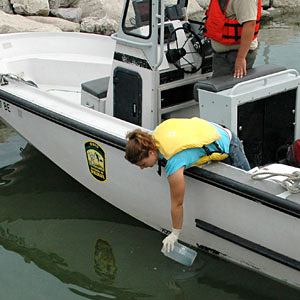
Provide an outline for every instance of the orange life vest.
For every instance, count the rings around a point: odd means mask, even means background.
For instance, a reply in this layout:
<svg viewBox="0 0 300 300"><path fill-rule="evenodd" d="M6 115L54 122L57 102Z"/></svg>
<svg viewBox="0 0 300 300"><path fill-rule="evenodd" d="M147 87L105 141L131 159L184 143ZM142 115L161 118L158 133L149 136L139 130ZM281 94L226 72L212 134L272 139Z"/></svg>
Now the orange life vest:
<svg viewBox="0 0 300 300"><path fill-rule="evenodd" d="M240 43L241 34L242 30L242 24L239 24L237 20L228 18L226 16L226 12L229 0L221 0L211 0L208 8L206 12L207 19L205 23L205 36L210 38L225 45L238 44ZM262 6L261 5L261 0L258 0L258 7L257 14L255 31L253 39L257 38L260 24Z"/></svg>

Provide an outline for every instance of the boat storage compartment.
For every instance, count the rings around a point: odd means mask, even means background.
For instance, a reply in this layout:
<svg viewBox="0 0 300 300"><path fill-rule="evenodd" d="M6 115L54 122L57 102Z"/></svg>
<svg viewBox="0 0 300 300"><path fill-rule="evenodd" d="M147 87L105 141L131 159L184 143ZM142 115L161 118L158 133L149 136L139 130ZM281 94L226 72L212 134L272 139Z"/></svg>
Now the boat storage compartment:
<svg viewBox="0 0 300 300"><path fill-rule="evenodd" d="M218 77L196 83L194 86L194 97L199 103L200 117L223 125L239 136L243 143L246 155L250 163L251 167L267 164L278 160L278 155L281 149L286 145L291 143L296 139L300 138L300 123L298 122L300 115L296 115L295 111L296 106L300 104L298 87L300 83L300 77L297 71L293 70L286 70L280 67L273 65L265 65L248 70L248 74L243 78L239 79L228 76Z"/></svg>
<svg viewBox="0 0 300 300"><path fill-rule="evenodd" d="M114 84L113 93L113 103L114 117L118 118L137 125L142 125L142 80L141 76L137 72L120 67L116 67L114 71L113 84Z"/></svg>
<svg viewBox="0 0 300 300"><path fill-rule="evenodd" d="M105 77L98 79L92 80L81 84L81 103L82 105L96 110L105 113L105 104L107 93L110 76L107 77Z"/></svg>

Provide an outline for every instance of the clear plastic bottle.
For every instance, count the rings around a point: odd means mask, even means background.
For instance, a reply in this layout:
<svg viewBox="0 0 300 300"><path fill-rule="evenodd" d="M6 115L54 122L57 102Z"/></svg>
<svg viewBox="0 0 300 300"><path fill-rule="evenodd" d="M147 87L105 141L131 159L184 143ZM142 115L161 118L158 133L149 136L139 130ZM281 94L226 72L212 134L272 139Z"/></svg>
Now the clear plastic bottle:
<svg viewBox="0 0 300 300"><path fill-rule="evenodd" d="M168 252L163 250L163 247L161 250L162 253L166 256L182 264L187 266L191 266L193 263L196 257L197 253L196 251L183 245L178 242L175 242L173 251Z"/></svg>

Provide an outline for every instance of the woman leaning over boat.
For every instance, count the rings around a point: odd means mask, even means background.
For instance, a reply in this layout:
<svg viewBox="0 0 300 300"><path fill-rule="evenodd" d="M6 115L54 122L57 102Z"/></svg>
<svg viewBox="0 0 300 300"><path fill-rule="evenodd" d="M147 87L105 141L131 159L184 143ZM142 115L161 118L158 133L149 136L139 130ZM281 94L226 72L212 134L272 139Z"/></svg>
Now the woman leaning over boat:
<svg viewBox="0 0 300 300"><path fill-rule="evenodd" d="M191 167L200 165L212 160L217 161L222 161L226 163L245 170L249 170L250 166L244 152L242 144L238 137L228 129L214 123L198 118L192 118L190 119L169 119L163 122L150 134L139 129L137 129L127 134L128 142L126 146L126 151L125 158L129 161L142 169L154 166L158 162L165 160L165 169L169 184L171 200L172 231L163 241L164 250L168 251L173 251L174 247L174 243L178 240L181 230L183 222L183 204L185 189L184 170Z"/></svg>

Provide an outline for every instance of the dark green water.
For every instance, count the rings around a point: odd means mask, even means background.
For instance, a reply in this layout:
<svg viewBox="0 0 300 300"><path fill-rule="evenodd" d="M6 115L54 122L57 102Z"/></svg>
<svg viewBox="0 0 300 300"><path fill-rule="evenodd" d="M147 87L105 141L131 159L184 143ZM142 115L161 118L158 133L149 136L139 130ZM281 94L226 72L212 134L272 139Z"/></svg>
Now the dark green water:
<svg viewBox="0 0 300 300"><path fill-rule="evenodd" d="M300 291L199 251L196 261L191 268L184 267L164 257L160 252L162 235L125 214L94 195L66 174L13 131L1 124L0 133L0 293L0 300L23 300L106 299L216 299L225 300L242 299L249 300L280 299L284 300L300 299ZM256 64L275 63L299 70L300 45L300 30L296 23L282 25L279 21L261 32L260 47Z"/></svg>

